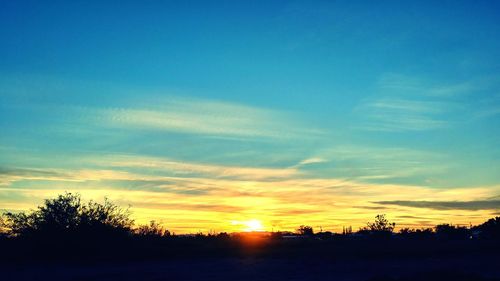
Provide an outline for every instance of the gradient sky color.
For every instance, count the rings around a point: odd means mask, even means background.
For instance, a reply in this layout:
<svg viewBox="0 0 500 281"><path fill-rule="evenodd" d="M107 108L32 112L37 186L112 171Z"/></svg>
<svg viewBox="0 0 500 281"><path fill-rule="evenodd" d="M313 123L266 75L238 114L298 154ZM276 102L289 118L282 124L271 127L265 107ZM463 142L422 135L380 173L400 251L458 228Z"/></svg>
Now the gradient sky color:
<svg viewBox="0 0 500 281"><path fill-rule="evenodd" d="M437 223L476 224L500 213L500 4L496 1L276 1L84 1L0 1L0 210L32 209L44 199L66 191L79 192L84 198L101 200L105 195L120 205L131 205L134 217L140 223L155 219L177 233L204 231L236 231L244 229L247 221L260 221L264 230L292 230L302 223L338 232L344 226L360 227L381 212L400 226L426 227Z"/></svg>

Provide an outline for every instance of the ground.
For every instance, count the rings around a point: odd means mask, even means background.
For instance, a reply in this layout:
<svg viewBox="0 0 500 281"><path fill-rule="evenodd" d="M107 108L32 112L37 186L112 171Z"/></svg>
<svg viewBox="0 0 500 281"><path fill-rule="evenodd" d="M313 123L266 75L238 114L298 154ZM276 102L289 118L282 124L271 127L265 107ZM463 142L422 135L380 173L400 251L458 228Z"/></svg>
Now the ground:
<svg viewBox="0 0 500 281"><path fill-rule="evenodd" d="M359 281L378 280L472 280L476 281L487 280L500 280L499 257L479 256L414 259L340 260L293 258L214 258L170 260L159 261L91 263L58 263L3 264L0 268L2 272L2 280L8 281L21 280L135 280L202 280L206 281L215 280L331 280Z"/></svg>

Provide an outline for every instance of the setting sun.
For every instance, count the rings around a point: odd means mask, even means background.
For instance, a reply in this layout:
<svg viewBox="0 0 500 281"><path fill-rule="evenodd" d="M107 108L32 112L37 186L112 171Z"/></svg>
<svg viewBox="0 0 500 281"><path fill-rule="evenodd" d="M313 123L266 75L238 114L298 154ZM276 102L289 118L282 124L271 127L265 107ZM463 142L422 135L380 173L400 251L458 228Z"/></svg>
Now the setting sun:
<svg viewBox="0 0 500 281"><path fill-rule="evenodd" d="M264 230L261 221L254 219L253 219L246 222L245 221L245 225L248 227L244 230L249 232L256 231L262 231Z"/></svg>
<svg viewBox="0 0 500 281"><path fill-rule="evenodd" d="M252 220L237 222L239 221L233 221L232 224L235 225L239 225L243 226L242 231L247 232L253 232L260 231L264 231L264 228L261 221L256 219L250 219Z"/></svg>

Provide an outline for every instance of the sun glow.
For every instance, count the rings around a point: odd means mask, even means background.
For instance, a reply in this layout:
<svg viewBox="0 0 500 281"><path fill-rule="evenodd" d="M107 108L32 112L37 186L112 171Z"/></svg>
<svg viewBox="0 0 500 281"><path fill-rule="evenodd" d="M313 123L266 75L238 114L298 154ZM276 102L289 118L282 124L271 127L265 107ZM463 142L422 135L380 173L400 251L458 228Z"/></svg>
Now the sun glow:
<svg viewBox="0 0 500 281"><path fill-rule="evenodd" d="M256 219L250 219L252 220L242 221L233 221L232 224L235 225L239 225L243 226L242 231L247 232L253 232L264 231L264 227L261 221Z"/></svg>

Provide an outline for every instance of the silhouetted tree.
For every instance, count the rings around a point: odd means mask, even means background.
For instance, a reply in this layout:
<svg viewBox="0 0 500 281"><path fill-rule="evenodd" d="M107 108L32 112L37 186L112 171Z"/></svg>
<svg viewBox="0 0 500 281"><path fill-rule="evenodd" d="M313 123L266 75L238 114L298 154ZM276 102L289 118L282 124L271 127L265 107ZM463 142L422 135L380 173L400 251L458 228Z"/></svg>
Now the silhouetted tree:
<svg viewBox="0 0 500 281"><path fill-rule="evenodd" d="M476 227L475 228L475 229L480 231L480 237L484 238L493 239L500 239L500 218L498 215L497 217L489 219L489 220L482 224Z"/></svg>
<svg viewBox="0 0 500 281"><path fill-rule="evenodd" d="M217 238L222 239L226 239L226 240L230 238L230 235L226 232L221 232L217 234Z"/></svg>
<svg viewBox="0 0 500 281"><path fill-rule="evenodd" d="M312 227L310 226L302 225L297 229L297 233L299 233L301 235L311 236L314 235L314 232Z"/></svg>
<svg viewBox="0 0 500 281"><path fill-rule="evenodd" d="M436 235L441 238L452 239L466 239L470 237L470 230L465 227L455 226L454 226L450 224L440 224L435 227L435 229Z"/></svg>
<svg viewBox="0 0 500 281"><path fill-rule="evenodd" d="M137 228L135 229L135 233L142 236L155 236L159 237L164 236L170 236L170 232L169 231L164 229L160 224L156 223L156 221L152 220L149 225L141 225Z"/></svg>
<svg viewBox="0 0 500 281"><path fill-rule="evenodd" d="M401 237L408 238L415 238L419 239L432 237L434 233L432 228L410 229L412 228L404 228L400 229L399 234Z"/></svg>
<svg viewBox="0 0 500 281"><path fill-rule="evenodd" d="M326 240L330 239L334 237L334 233L330 231L321 231L323 232L319 232L315 234L315 237L320 238L318 239Z"/></svg>
<svg viewBox="0 0 500 281"><path fill-rule="evenodd" d="M399 232L399 233L403 235L407 235L415 232L415 229L407 228L401 228Z"/></svg>
<svg viewBox="0 0 500 281"><path fill-rule="evenodd" d="M378 214L380 215L376 215L375 220L373 223L369 222L367 223L367 227L362 228L357 232L362 234L364 233L366 234L381 235L389 235L393 232L395 227L395 223L393 223L389 222L387 218L386 220L385 214Z"/></svg>
<svg viewBox="0 0 500 281"><path fill-rule="evenodd" d="M352 226L347 227L343 226L343 229L342 234L345 235L351 235L353 233L352 230Z"/></svg>
<svg viewBox="0 0 500 281"><path fill-rule="evenodd" d="M386 219L385 214L380 214L375 217L375 221L372 223L367 223L368 228L372 231L377 232L375 231L384 232L390 232L392 233L395 227L395 223L391 223Z"/></svg>
<svg viewBox="0 0 500 281"><path fill-rule="evenodd" d="M105 199L103 204L91 201L86 204L82 202L79 194L66 193L53 199L44 200L44 204L33 211L16 213L11 212L3 213L3 227L7 229L9 235L16 236L47 236L51 237L63 235L63 236L74 235L86 236L91 235L103 235L107 233L128 232L133 225L133 221L130 217L129 209L123 209Z"/></svg>

